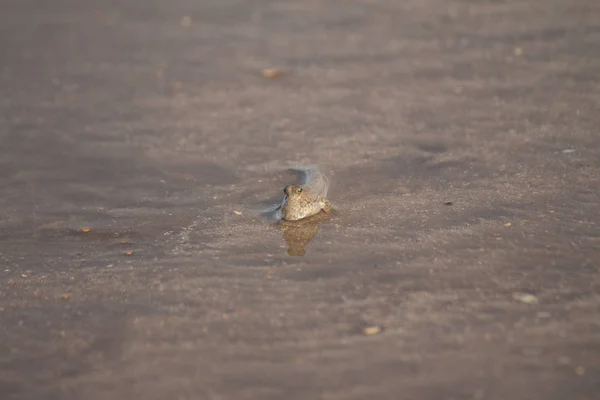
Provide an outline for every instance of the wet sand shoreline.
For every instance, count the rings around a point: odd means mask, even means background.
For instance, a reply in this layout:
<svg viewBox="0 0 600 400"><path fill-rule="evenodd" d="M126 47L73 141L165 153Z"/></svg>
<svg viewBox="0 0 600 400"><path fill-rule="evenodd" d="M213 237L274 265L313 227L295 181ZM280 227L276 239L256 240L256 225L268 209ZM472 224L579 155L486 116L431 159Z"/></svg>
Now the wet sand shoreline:
<svg viewBox="0 0 600 400"><path fill-rule="evenodd" d="M594 399L599 389L600 198L600 112L600 8L594 1L496 2L474 1L194 1L105 3L61 0L49 7L40 1L9 1L1 14L0 123L0 395L1 399L312 399L533 399ZM337 210L321 222L286 225L269 223L251 208L277 196L295 177L280 170L284 166L321 164L332 184L328 197ZM282 74L272 80L262 75L265 68L281 68Z"/></svg>

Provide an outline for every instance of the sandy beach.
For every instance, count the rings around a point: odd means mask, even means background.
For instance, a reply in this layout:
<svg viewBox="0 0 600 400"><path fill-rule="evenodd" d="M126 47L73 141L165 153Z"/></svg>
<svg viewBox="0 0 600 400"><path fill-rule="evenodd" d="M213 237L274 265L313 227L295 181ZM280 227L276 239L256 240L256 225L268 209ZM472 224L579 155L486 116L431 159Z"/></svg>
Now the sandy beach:
<svg viewBox="0 0 600 400"><path fill-rule="evenodd" d="M0 13L0 397L4 400L325 399L456 400L597 399L600 384L600 3L593 0L498 1L470 0L176 0L170 1L6 0ZM284 186L298 178L285 167L318 164L331 182L328 198L336 208L332 214L296 223L273 223L256 212L262 204L281 197Z"/></svg>

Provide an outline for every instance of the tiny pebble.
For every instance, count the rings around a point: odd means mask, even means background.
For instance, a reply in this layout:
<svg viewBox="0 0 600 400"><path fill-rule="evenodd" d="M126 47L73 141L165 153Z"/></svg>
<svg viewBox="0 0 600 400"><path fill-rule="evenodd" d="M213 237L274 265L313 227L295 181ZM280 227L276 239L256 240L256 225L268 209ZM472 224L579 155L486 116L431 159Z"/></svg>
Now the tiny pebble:
<svg viewBox="0 0 600 400"><path fill-rule="evenodd" d="M70 300L70 295L68 294L63 294L62 296L61 294L61 299L66 301L69 300Z"/></svg>
<svg viewBox="0 0 600 400"><path fill-rule="evenodd" d="M86 233L90 232L92 230L88 227L83 227L82 229L81 227L81 232Z"/></svg>
<svg viewBox="0 0 600 400"><path fill-rule="evenodd" d="M281 71L277 69L264 69L263 72L263 76L270 79L279 77L281 75Z"/></svg>
<svg viewBox="0 0 600 400"><path fill-rule="evenodd" d="M538 303L538 298L534 295L527 293L514 293L513 295L513 299L520 302L528 304L534 304Z"/></svg>
<svg viewBox="0 0 600 400"><path fill-rule="evenodd" d="M373 335L381 333L382 330L381 327L377 326L371 326L363 329L363 333L366 335Z"/></svg>
<svg viewBox="0 0 600 400"><path fill-rule="evenodd" d="M233 213L237 215L242 215L242 212L234 210L233 209Z"/></svg>
<svg viewBox="0 0 600 400"><path fill-rule="evenodd" d="M512 226L512 223L508 222L504 224L505 227L509 227Z"/></svg>
<svg viewBox="0 0 600 400"><path fill-rule="evenodd" d="M564 149L562 152L566 154L575 152L575 149Z"/></svg>
<svg viewBox="0 0 600 400"><path fill-rule="evenodd" d="M129 256L131 256L133 253L133 251L126 251L125 250L124 255Z"/></svg>

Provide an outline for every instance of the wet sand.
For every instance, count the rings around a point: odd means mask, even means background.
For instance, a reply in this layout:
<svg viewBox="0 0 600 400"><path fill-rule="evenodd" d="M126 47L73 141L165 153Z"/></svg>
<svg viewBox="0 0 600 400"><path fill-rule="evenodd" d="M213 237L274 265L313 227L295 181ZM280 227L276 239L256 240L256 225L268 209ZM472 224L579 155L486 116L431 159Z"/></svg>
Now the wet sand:
<svg viewBox="0 0 600 400"><path fill-rule="evenodd" d="M600 5L595 1L338 0L312 1L131 1L127 2L8 0L0 14L0 264L0 398L5 399L509 399L595 399L600 388L600 49ZM281 171L282 166L320 164L333 184L328 196L337 209L330 217L297 224L272 224L253 211L259 203L276 197L296 177ZM280 68L283 73L272 80L262 75L263 68Z"/></svg>

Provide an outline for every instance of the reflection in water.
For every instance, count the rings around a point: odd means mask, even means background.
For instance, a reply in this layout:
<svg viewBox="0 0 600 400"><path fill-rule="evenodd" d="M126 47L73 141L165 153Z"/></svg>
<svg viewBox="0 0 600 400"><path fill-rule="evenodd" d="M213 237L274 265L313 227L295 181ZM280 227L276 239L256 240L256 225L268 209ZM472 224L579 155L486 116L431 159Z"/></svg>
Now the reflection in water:
<svg viewBox="0 0 600 400"><path fill-rule="evenodd" d="M304 256L306 253L306 247L317 234L319 230L319 225L329 217L324 211L314 216L297 221L288 221L282 220L278 224L283 234L283 237L288 246L288 254L291 256Z"/></svg>

